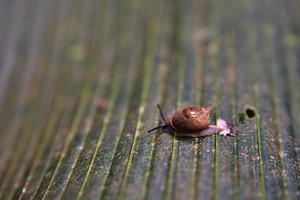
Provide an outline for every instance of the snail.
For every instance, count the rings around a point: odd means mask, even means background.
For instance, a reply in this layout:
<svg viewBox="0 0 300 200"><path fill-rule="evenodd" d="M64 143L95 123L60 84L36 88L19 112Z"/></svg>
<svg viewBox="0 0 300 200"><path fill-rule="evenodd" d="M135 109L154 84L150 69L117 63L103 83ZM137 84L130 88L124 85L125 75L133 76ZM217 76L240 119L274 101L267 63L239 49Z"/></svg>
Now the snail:
<svg viewBox="0 0 300 200"><path fill-rule="evenodd" d="M167 132L178 136L197 137L208 136L216 134L231 136L236 136L236 128L233 127L233 125L221 118L217 119L217 125L212 125L210 120L213 109L211 106L199 107L192 106L183 108L182 110L175 112L172 116L165 118L162 109L159 104L157 106L159 110L160 115L164 123L147 131L149 133L158 129L162 129Z"/></svg>

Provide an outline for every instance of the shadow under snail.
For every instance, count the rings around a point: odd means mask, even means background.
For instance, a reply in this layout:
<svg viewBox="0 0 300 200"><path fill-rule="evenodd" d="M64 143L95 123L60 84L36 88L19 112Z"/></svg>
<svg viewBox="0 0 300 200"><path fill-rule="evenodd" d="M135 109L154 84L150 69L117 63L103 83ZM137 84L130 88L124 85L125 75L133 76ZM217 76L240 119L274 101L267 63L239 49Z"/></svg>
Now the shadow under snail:
<svg viewBox="0 0 300 200"><path fill-rule="evenodd" d="M230 123L221 118L217 119L216 125L212 125L210 120L213 109L211 106L199 107L190 106L192 107L186 107L179 111L175 112L172 116L165 118L162 110L159 104L157 106L159 110L162 119L164 123L147 131L150 132L149 133L157 129L161 129L165 132L178 136L193 137L197 137L208 136L216 134L228 136L236 136L237 129Z"/></svg>

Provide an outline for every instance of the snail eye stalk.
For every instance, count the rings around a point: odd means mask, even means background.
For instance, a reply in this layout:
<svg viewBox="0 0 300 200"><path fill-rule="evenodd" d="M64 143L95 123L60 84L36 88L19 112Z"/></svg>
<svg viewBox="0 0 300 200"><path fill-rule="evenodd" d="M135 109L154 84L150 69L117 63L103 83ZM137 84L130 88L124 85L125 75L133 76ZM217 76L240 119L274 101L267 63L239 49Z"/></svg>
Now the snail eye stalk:
<svg viewBox="0 0 300 200"><path fill-rule="evenodd" d="M167 126L165 125L161 125L156 127L155 127L149 130L148 129L148 133L152 132L153 131L161 128L165 128Z"/></svg>
<svg viewBox="0 0 300 200"><path fill-rule="evenodd" d="M158 104L157 103L158 110L159 108L160 115L164 123L166 122L166 120L163 113L161 106ZM166 124L162 124L164 125L160 125L149 130L148 129L148 133L152 132L153 131L161 128L165 128L166 126Z"/></svg>
<svg viewBox="0 0 300 200"><path fill-rule="evenodd" d="M161 107L158 103L157 105L158 109L159 109L160 115L164 122L166 121Z"/></svg>

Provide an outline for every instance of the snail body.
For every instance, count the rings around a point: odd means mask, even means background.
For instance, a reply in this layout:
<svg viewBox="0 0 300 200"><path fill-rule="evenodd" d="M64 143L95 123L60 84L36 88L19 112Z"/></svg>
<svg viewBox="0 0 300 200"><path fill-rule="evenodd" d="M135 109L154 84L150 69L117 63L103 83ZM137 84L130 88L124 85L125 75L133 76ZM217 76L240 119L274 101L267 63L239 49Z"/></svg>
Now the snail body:
<svg viewBox="0 0 300 200"><path fill-rule="evenodd" d="M222 119L217 119L217 125L212 125L211 123L210 116L213 110L212 106L198 107L193 106L189 107L186 107L179 111L175 112L172 116L165 118L160 105L157 105L164 123L161 125L149 130L148 132L151 132L157 129L162 129L169 133L179 136L197 137L213 135L217 133L224 134L230 134L230 128L227 127L227 123ZM235 136L234 132L231 136ZM219 121L220 126L218 126Z"/></svg>

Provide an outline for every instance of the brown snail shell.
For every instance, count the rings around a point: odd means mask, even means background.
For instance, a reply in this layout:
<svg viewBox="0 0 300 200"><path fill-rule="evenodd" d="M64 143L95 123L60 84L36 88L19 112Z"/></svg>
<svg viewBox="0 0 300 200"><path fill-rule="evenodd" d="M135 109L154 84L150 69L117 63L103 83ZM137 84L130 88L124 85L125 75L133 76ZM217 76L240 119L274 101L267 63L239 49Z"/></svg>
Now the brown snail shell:
<svg viewBox="0 0 300 200"><path fill-rule="evenodd" d="M206 129L210 124L210 115L212 111L212 107L207 106L209 107L187 107L177 112L171 117L170 121L170 125L171 125L173 129L180 131L200 131Z"/></svg>

